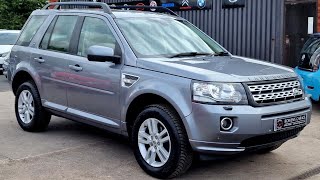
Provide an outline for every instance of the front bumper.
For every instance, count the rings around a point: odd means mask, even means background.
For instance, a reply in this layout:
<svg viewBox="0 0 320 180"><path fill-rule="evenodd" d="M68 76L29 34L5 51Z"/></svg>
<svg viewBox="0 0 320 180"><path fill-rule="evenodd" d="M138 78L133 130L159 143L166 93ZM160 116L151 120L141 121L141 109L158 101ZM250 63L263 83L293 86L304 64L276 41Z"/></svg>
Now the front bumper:
<svg viewBox="0 0 320 180"><path fill-rule="evenodd" d="M262 107L240 106L232 106L232 110L220 105L210 105L193 103L193 113L185 118L185 123L190 143L195 152L225 155L237 154L253 148L259 148L282 143L292 138L296 137L305 126L310 123L311 115L311 101L306 97L304 100L292 103L269 106ZM307 114L307 124L285 131L280 134L274 132L274 120L279 118L302 115L303 114ZM234 120L234 126L229 132L224 132L220 130L220 121L221 117L232 117Z"/></svg>

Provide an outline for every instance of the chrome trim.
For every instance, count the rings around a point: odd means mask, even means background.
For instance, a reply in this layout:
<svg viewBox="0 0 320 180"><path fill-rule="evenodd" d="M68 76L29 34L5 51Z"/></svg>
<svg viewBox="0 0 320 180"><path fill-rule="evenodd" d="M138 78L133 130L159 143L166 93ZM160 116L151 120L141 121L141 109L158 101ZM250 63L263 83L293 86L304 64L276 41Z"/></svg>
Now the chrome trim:
<svg viewBox="0 0 320 180"><path fill-rule="evenodd" d="M272 75L260 76L256 76L248 77L249 81L260 81L275 80L285 79L292 78L297 78L297 75L294 73L289 73L287 74Z"/></svg>
<svg viewBox="0 0 320 180"><path fill-rule="evenodd" d="M122 73L121 79L121 83L122 87L130 88L131 87L137 82L139 81L140 77L138 76L133 75L124 73ZM127 78L127 77L131 77L132 78ZM131 85L126 85L129 84Z"/></svg>
<svg viewBox="0 0 320 180"><path fill-rule="evenodd" d="M110 119L109 119L96 115L82 111L71 108L68 108L67 111L67 113L69 113L75 116L77 116L91 120L97 122L99 122L112 127L117 128L120 126L119 124L115 122Z"/></svg>
<svg viewBox="0 0 320 180"><path fill-rule="evenodd" d="M251 93L253 101L258 104L284 102L288 100L298 100L303 98L304 93L298 80L294 80L292 81L285 82L269 83L266 84L262 83L258 84L248 85L248 88Z"/></svg>

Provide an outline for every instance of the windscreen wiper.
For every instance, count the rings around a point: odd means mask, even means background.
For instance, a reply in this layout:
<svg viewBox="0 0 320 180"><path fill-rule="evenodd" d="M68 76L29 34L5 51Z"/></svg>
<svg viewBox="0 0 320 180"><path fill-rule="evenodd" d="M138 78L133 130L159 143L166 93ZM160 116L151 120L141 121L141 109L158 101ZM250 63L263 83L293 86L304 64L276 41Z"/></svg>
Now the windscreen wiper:
<svg viewBox="0 0 320 180"><path fill-rule="evenodd" d="M215 53L214 56L230 56L230 54L228 52L222 51L221 52Z"/></svg>
<svg viewBox="0 0 320 180"><path fill-rule="evenodd" d="M215 55L211 53L206 53L192 52L185 52L187 53L182 53L176 54L172 56L170 56L170 58L183 57L192 57L206 55Z"/></svg>

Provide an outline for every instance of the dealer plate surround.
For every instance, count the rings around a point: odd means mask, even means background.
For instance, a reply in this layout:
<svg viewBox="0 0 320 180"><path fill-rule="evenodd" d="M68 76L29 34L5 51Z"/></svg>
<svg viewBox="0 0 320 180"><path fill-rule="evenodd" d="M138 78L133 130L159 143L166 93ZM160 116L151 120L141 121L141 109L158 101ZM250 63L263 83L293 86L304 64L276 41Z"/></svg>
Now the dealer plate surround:
<svg viewBox="0 0 320 180"><path fill-rule="evenodd" d="M302 125L306 125L307 121L307 114L303 114L301 115L293 116L289 117L279 118L274 120L274 130L275 132L282 131L294 128Z"/></svg>

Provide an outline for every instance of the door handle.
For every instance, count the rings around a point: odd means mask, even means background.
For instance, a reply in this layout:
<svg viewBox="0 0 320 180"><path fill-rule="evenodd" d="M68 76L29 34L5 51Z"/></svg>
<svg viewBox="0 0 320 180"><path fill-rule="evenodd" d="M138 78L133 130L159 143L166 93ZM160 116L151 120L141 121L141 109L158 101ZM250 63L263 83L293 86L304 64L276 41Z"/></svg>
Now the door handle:
<svg viewBox="0 0 320 180"><path fill-rule="evenodd" d="M41 64L42 63L44 63L46 61L41 57L37 58L34 58L34 60Z"/></svg>
<svg viewBox="0 0 320 180"><path fill-rule="evenodd" d="M79 65L69 65L69 67L70 69L78 72L78 71L82 71L84 69Z"/></svg>

